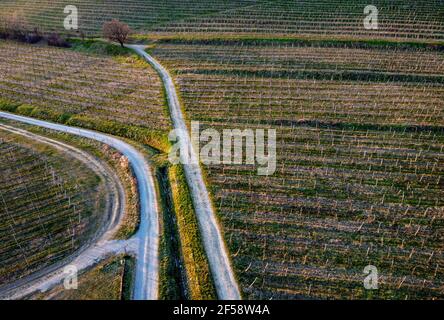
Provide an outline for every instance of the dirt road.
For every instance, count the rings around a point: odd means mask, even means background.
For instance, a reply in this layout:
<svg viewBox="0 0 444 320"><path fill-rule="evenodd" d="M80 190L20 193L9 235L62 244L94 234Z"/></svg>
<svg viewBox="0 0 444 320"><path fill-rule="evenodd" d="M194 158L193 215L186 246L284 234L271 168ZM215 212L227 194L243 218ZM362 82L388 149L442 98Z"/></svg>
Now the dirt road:
<svg viewBox="0 0 444 320"><path fill-rule="evenodd" d="M202 174L201 169L197 161L196 152L192 146L189 133L182 112L174 83L168 71L155 59L144 51L144 46L138 45L127 45L128 48L132 49L146 60L159 74L163 82L167 95L170 112L173 124L178 133L180 140L188 146L191 153L191 164L184 164L184 169L188 185L189 185L203 240L204 247L208 258L218 297L223 300L236 300L240 299L240 294L228 256L225 244L222 238L221 232L218 224Z"/></svg>
<svg viewBox="0 0 444 320"><path fill-rule="evenodd" d="M138 182L140 200L141 220L138 233L129 241L110 241L111 228L106 231L100 238L75 257L71 264L75 264L79 269L88 267L109 253L134 252L136 256L136 263L135 286L133 298L137 300L154 300L158 298L159 260L158 254L159 240L158 206L153 177L150 168L143 155L132 146L114 137L89 130L81 129L7 113L0 111L0 117L24 123L92 139L108 145L116 149L128 158ZM13 286L0 292L0 297L12 299L25 295L24 293L47 288L63 279L63 268L66 263L52 266L47 274L40 277L36 274L29 278L21 279L19 285ZM19 129L9 128L18 132ZM55 140L51 142L58 144ZM43 139L52 140L41 137Z"/></svg>

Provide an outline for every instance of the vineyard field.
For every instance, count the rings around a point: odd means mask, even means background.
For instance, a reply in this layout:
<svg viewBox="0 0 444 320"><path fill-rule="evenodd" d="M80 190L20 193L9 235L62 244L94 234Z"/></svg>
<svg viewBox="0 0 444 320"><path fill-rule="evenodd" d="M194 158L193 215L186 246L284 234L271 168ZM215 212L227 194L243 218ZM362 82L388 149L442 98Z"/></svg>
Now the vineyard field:
<svg viewBox="0 0 444 320"><path fill-rule="evenodd" d="M39 270L69 256L87 242L97 231L103 221L105 206L102 200L104 189L99 177L79 161L52 148L0 130L0 174L1 217L0 232L1 236L0 255L0 286Z"/></svg>
<svg viewBox="0 0 444 320"><path fill-rule="evenodd" d="M103 23L112 19L118 19L127 22L135 31L150 30L155 26L159 26L191 17L206 15L257 3L256 0L222 0L210 2L203 0L192 1L172 0L161 1L151 0L142 0L120 1L116 0L100 1L76 0L57 0L53 1L45 0L28 1L20 0L3 0L1 4L2 8L1 15L11 15L15 13L23 16L31 26L37 26L43 31L65 32L63 22L67 14L64 13L64 8L69 5L77 7L79 15L79 30L89 35L97 35L101 31Z"/></svg>
<svg viewBox="0 0 444 320"><path fill-rule="evenodd" d="M9 42L0 42L0 88L1 98L23 105L17 109L23 114L29 114L51 120L68 122L70 118L73 124L81 123L86 126L111 130L126 130L129 125L152 132L156 131L160 135L165 134L170 126L168 115L165 108L160 79L151 68L140 63L135 56L129 55L110 56L105 54L96 54L56 48L32 46Z"/></svg>
<svg viewBox="0 0 444 320"><path fill-rule="evenodd" d="M207 165L206 170L214 201L225 231L225 236L244 297L253 299L338 298L368 298L369 292L362 287L362 271L366 265L378 265L381 279L380 290L372 293L374 298L442 298L443 272L443 219L444 107L443 56L436 50L412 48L397 49L383 47L369 48L338 47L328 49L321 46L295 43L266 43L243 41L216 43L184 40L160 43L150 52L174 73L188 119L200 121L203 128L223 129L274 128L277 132L277 169L274 175L267 177L257 176L255 168L245 165Z"/></svg>
<svg viewBox="0 0 444 320"><path fill-rule="evenodd" d="M220 37L229 35L233 36L292 37L310 37L372 39L423 40L444 40L444 7L441 0L423 1L407 0L376 0L372 1L356 0L352 1L342 0L329 1L325 0L312 1L308 0L295 1L291 0L276 0L274 1L259 1L254 5L229 10L203 17L195 17L174 22L156 28L153 30L163 33L174 35L198 34L203 37L213 35ZM378 11L378 28L368 30L364 28L364 10L369 4L376 7Z"/></svg>
<svg viewBox="0 0 444 320"><path fill-rule="evenodd" d="M444 7L441 0L422 1L406 0L375 0L371 1L357 0L353 1L341 0L328 1L324 0L313 1L307 0L252 0L196 1L188 2L177 0L158 1L145 0L93 2L84 0L58 0L54 1L40 0L30 2L22 0L6 0L1 2L3 15L21 14L31 26L37 26L44 31L66 32L63 27L63 20L68 15L63 12L66 5L75 5L79 13L79 30L88 35L98 35L104 22L115 18L127 22L136 32L153 36L170 36L197 35L202 37L221 36L288 37L335 37L379 39L429 40L444 41ZM378 9L379 21L377 30L366 30L363 25L364 9L367 5L374 5Z"/></svg>
<svg viewBox="0 0 444 320"><path fill-rule="evenodd" d="M162 0L98 1L76 0L0 0L0 111L5 119L0 122L0 296L7 298L56 299L275 300L444 300L444 0ZM81 263L80 291L67 292L58 284L62 264L70 258ZM44 137L55 140L59 150L44 144ZM85 159L74 152L78 148L85 152ZM20 129L36 133L21 136ZM46 286L46 293L35 293Z"/></svg>

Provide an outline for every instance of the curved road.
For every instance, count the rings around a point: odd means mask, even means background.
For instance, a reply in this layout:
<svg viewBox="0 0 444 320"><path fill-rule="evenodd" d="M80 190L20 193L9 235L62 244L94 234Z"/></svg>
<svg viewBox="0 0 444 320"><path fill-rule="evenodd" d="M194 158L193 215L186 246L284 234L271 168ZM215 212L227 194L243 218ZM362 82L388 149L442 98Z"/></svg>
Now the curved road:
<svg viewBox="0 0 444 320"><path fill-rule="evenodd" d="M101 161L81 150L61 142L20 129L0 123L0 131L4 131L25 137L30 140L42 143L50 146L80 161L103 179L106 190L106 213L102 218L102 222L98 231L86 242L70 256L46 267L14 281L0 286L0 297L6 297L9 299L19 299L35 291L43 290L54 280L63 278L62 267L68 264L74 265L81 269L93 265L100 252L96 252L96 254L91 254L94 248L111 239L114 233L119 227L125 208L124 203L125 193L120 181L114 171ZM116 247L113 243L112 247Z"/></svg>
<svg viewBox="0 0 444 320"><path fill-rule="evenodd" d="M190 188L194 206L199 223L205 249L216 288L218 297L223 300L238 300L241 298L237 283L234 276L223 239L216 218L202 174L190 137L182 112L174 83L168 71L154 58L144 51L145 46L139 45L126 45L147 61L159 74L163 82L167 95L170 112L174 127L181 142L185 144L190 152L190 164L183 165L187 181Z"/></svg>
<svg viewBox="0 0 444 320"><path fill-rule="evenodd" d="M159 239L158 206L154 184L154 180L149 166L142 154L133 147L126 143L114 137L88 130L57 124L35 119L12 114L0 112L0 117L28 124L71 134L95 140L108 145L116 149L126 156L131 164L138 182L140 198L140 204L141 218L139 230L135 236L127 242L111 241L103 243L91 249L87 254L91 255L90 260L100 256L101 253L109 251L119 252L126 249L129 246L137 251L137 256L135 282L135 286L133 298L136 300L154 300L158 298L159 266L159 259L158 255ZM78 260L82 257L80 255L76 261L82 265L83 260ZM51 280L46 280L48 285ZM40 283L40 288L44 285Z"/></svg>

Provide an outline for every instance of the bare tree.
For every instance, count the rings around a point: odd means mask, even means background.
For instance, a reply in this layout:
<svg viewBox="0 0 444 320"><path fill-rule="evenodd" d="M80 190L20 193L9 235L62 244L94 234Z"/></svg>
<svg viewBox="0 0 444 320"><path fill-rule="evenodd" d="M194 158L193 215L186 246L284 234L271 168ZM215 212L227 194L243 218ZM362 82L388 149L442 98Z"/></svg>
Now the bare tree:
<svg viewBox="0 0 444 320"><path fill-rule="evenodd" d="M108 22L106 22L103 26L103 33L104 37L112 41L116 41L119 42L122 47L124 43L127 39L131 32L131 30L128 25L119 21L120 20L113 19L112 21Z"/></svg>

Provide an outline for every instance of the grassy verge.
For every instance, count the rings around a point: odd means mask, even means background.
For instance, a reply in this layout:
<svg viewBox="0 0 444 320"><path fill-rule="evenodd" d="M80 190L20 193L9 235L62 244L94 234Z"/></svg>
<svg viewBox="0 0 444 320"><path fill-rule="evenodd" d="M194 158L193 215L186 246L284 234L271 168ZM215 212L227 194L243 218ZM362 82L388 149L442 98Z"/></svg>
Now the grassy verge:
<svg viewBox="0 0 444 320"><path fill-rule="evenodd" d="M143 144L147 144L161 151L166 152L169 150L170 146L167 135L147 128L137 126L121 124L116 122L90 118L86 116L57 112L25 104L21 104L15 101L10 101L0 98L0 110L21 115L58 123L85 128L130 139Z"/></svg>
<svg viewBox="0 0 444 320"><path fill-rule="evenodd" d="M107 162L110 164L117 174L125 190L125 213L120 227L115 235L115 239L128 239L137 232L140 222L140 205L137 180L127 158L119 152L105 145L103 145L100 151Z"/></svg>
<svg viewBox="0 0 444 320"><path fill-rule="evenodd" d="M130 256L126 256L123 258L124 262L124 270L122 275L121 288L121 300L131 300L133 291L134 290L135 276L135 258L134 258Z"/></svg>
<svg viewBox="0 0 444 320"><path fill-rule="evenodd" d="M182 249L181 247L177 222L171 190L171 186L168 179L168 170L167 166L162 166L157 169L156 176L158 184L158 193L160 196L160 201L162 216L160 225L162 237L160 243L160 281L159 296L165 300L185 300L189 298L189 290Z"/></svg>
<svg viewBox="0 0 444 320"><path fill-rule="evenodd" d="M120 56L131 55L132 51L127 48L119 46L96 39L90 39L84 40L73 38L67 39L71 45L70 50L83 53L93 54L97 54L113 56Z"/></svg>
<svg viewBox="0 0 444 320"><path fill-rule="evenodd" d="M185 265L188 282L190 298L194 300L203 299L213 299L217 298L209 267L208 261L203 248L197 220L195 215L194 208L183 170L181 166L172 166L168 174L171 185L171 191L177 220L178 232L181 244Z"/></svg>
<svg viewBox="0 0 444 320"><path fill-rule="evenodd" d="M95 38L84 40L76 38L71 38L68 40L71 46L69 49L70 50L82 53L97 55L102 56L108 56L113 57L116 61L123 62L131 63L135 67L144 69L149 67L145 62L143 58L138 55L132 50L128 48L117 45L100 38Z"/></svg>

